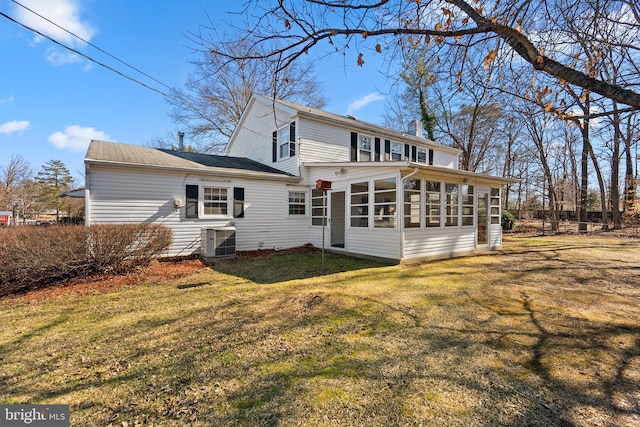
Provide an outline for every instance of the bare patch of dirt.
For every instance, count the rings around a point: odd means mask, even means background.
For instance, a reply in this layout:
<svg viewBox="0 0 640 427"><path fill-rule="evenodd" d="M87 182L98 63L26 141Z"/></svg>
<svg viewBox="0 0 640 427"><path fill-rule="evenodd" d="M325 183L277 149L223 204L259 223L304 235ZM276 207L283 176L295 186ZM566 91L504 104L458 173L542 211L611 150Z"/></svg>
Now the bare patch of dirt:
<svg viewBox="0 0 640 427"><path fill-rule="evenodd" d="M4 302L18 299L22 302L38 301L70 294L77 295L83 295L108 292L126 286L133 286L145 282L161 282L187 276L204 267L203 263L197 259L186 259L178 260L172 260L160 261L154 260L149 265L141 267L130 273L121 275L109 274L94 275L86 277L78 277L53 284L45 288L33 290L23 294L14 295L3 298Z"/></svg>

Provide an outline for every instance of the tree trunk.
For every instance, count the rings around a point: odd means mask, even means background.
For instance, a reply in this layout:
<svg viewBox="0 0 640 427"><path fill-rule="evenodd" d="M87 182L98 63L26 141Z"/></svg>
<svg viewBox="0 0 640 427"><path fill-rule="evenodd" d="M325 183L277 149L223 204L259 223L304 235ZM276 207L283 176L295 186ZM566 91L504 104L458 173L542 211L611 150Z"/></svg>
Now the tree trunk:
<svg viewBox="0 0 640 427"><path fill-rule="evenodd" d="M620 113L619 114L617 103L613 102L613 120L612 124L614 128L613 148L611 170L611 185L610 194L613 225L613 230L621 230L622 228L619 201L620 203L619 179L620 157L621 124Z"/></svg>

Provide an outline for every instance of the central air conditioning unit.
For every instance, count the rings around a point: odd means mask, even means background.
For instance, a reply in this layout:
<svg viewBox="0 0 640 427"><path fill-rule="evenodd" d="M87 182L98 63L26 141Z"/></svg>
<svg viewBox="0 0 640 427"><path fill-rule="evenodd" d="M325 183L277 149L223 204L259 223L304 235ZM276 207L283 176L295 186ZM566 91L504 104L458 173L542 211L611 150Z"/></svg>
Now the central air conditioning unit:
<svg viewBox="0 0 640 427"><path fill-rule="evenodd" d="M232 226L224 226L226 227L203 228L201 237L202 247L202 253L205 258L215 258L235 256L236 252L236 228Z"/></svg>

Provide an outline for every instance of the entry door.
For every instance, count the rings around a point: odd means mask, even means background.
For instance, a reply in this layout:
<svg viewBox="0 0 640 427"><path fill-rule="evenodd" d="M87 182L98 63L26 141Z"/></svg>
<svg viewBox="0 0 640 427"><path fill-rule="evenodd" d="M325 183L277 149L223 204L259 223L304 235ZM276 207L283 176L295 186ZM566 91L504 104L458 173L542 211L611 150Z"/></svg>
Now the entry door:
<svg viewBox="0 0 640 427"><path fill-rule="evenodd" d="M345 247L345 192L343 191L330 192L331 197L330 220L330 244L332 247L343 248Z"/></svg>
<svg viewBox="0 0 640 427"><path fill-rule="evenodd" d="M478 195L477 218L477 245L487 245L489 240L489 228L488 223L489 217L488 213L489 203L489 194L486 192L479 192Z"/></svg>

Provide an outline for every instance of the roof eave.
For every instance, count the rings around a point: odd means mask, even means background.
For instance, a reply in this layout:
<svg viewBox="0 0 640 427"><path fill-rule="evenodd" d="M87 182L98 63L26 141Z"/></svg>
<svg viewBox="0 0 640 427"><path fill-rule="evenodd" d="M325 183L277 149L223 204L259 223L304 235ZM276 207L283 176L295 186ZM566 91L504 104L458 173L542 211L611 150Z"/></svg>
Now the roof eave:
<svg viewBox="0 0 640 427"><path fill-rule="evenodd" d="M162 165L158 165L100 160L85 158L85 164L92 165L124 167L134 167L138 169L158 170L169 171L194 173L207 174L214 174L218 176L251 179L276 181L291 182L300 182L302 178L294 176L246 170L201 166L203 167L181 167Z"/></svg>

